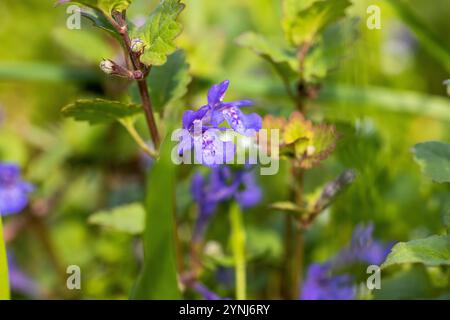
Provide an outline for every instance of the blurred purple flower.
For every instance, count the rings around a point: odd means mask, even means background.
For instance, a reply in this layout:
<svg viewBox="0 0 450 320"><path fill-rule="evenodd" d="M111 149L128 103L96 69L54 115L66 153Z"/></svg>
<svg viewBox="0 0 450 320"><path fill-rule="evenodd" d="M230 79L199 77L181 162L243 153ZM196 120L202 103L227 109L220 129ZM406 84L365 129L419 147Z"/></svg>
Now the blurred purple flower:
<svg viewBox="0 0 450 320"><path fill-rule="evenodd" d="M356 290L351 276L347 274L332 275L335 271L352 265L358 263L374 264L379 265L385 260L394 243L384 244L378 241L374 240L372 236L374 227L372 223L365 225L359 224L354 230L350 244L342 249L334 258L327 262L322 264L312 264L308 269L307 275L301 293L300 299L309 300L331 300L356 299Z"/></svg>
<svg viewBox="0 0 450 320"><path fill-rule="evenodd" d="M12 255L8 254L8 270L11 290L20 293L30 296L38 296L38 287L36 283L26 274L22 271L20 269L17 265Z"/></svg>
<svg viewBox="0 0 450 320"><path fill-rule="evenodd" d="M183 114L182 124L184 129L189 133L183 136L179 148L179 154L183 155L186 151L190 150L195 146L195 154L196 160L200 163L208 165L213 165L222 164L232 159L235 152L235 147L233 143L222 141L219 134L223 127L219 127L225 120L233 130L244 135L252 135L262 127L262 120L260 116L255 113L247 115L240 110L240 107L251 106L252 102L248 100L242 100L231 102L222 102L230 81L226 80L219 84L213 85L207 95L208 104L203 106L198 111L188 110Z"/></svg>
<svg viewBox="0 0 450 320"><path fill-rule="evenodd" d="M191 191L194 201L198 203L199 210L194 233L194 241L199 241L203 236L204 231L218 204L222 202L233 198L244 208L248 208L254 206L261 200L262 194L260 187L257 185L253 171L245 169L234 172L227 166L219 166L211 169L211 173L207 179L198 173L194 174L191 184Z"/></svg>
<svg viewBox="0 0 450 320"><path fill-rule="evenodd" d="M304 284L302 290L300 300L351 300L356 298L356 291L352 279L349 275L339 275L331 276L331 263L325 263L323 264L313 264L309 266Z"/></svg>
<svg viewBox="0 0 450 320"><path fill-rule="evenodd" d="M357 225L353 233L351 241L349 245L341 250L339 254L335 258L333 264L333 268L338 268L347 266L358 262L378 265L383 262L389 253L394 243L383 244L382 242L373 239L372 233L373 235L374 226L372 222L366 225L361 224Z"/></svg>
<svg viewBox="0 0 450 320"><path fill-rule="evenodd" d="M21 178L20 168L15 163L10 163L0 162L0 213L4 216L18 213L26 207L28 203L28 195L34 188L30 183L24 182Z"/></svg>
<svg viewBox="0 0 450 320"><path fill-rule="evenodd" d="M199 282L196 282L192 285L192 289L196 291L198 293L206 300L223 300L222 298L215 293L210 290L205 286Z"/></svg>

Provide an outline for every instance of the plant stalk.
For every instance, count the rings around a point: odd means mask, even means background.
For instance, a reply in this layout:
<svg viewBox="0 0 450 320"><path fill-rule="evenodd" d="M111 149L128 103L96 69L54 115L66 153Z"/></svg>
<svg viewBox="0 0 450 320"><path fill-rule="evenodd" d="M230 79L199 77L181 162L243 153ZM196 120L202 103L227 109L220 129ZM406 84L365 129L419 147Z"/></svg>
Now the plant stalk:
<svg viewBox="0 0 450 320"><path fill-rule="evenodd" d="M231 234L231 244L233 253L235 270L236 286L236 300L246 300L246 268L245 245L245 229L244 229L242 213L239 205L234 203L231 208L230 212Z"/></svg>
<svg viewBox="0 0 450 320"><path fill-rule="evenodd" d="M124 21L124 19L118 16L119 23L115 20L111 18L108 18L112 24L120 34L122 38L125 45L125 53L130 57L133 67L134 71L141 71L145 78L138 80L136 80L138 85L140 95L144 110L145 116L152 140L156 150L158 150L160 145L160 138L156 123L154 116L153 109L147 86L146 79L148 72L146 72L145 68L141 63L139 59L139 54L135 53L131 50L131 41L126 24Z"/></svg>

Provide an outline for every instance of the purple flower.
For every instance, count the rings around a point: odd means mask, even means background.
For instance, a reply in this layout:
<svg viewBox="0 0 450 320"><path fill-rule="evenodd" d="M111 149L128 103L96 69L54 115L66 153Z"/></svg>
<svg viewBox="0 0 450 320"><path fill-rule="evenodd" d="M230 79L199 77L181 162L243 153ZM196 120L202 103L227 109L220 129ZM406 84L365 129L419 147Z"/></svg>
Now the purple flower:
<svg viewBox="0 0 450 320"><path fill-rule="evenodd" d="M8 254L8 270L9 276L10 286L13 291L17 292L31 296L37 296L39 291L36 283L26 274L18 267L12 255Z"/></svg>
<svg viewBox="0 0 450 320"><path fill-rule="evenodd" d="M331 276L331 264L327 263L322 264L313 264L309 266L304 284L302 290L300 299L305 300L351 300L356 298L356 291L352 279L349 275L339 275Z"/></svg>
<svg viewBox="0 0 450 320"><path fill-rule="evenodd" d="M28 193L33 192L33 187L30 183L24 182L21 178L20 168L15 164L2 162L4 163L0 163L0 213L4 216L18 213L26 207L28 203Z"/></svg>
<svg viewBox="0 0 450 320"><path fill-rule="evenodd" d="M356 227L353 233L350 244L342 249L334 258L327 262L322 264L313 264L309 267L300 298L307 300L314 300L331 299L335 300L346 299L355 299L356 295L356 291L351 276L347 274L333 275L334 271L359 263L374 264L379 265L385 260L394 243L385 244L373 239L372 235L374 227L372 222L365 226L361 224Z"/></svg>
<svg viewBox="0 0 450 320"><path fill-rule="evenodd" d="M393 243L384 244L379 241L373 239L372 233L373 235L374 226L371 222L365 226L363 224L359 224L354 230L350 244L341 250L334 260L334 268L337 268L350 265L359 262L378 265L383 262L389 253L393 245Z"/></svg>
<svg viewBox="0 0 450 320"><path fill-rule="evenodd" d="M259 131L262 126L262 119L258 114L254 113L247 115L240 110L241 107L251 106L253 103L249 100L240 100L232 102L223 102L224 95L229 85L229 81L226 80L217 85L213 85L208 93L208 105L211 111L211 122L213 126L218 126L225 120L232 129L241 134L245 135L249 135L248 129L249 130Z"/></svg>
<svg viewBox="0 0 450 320"><path fill-rule="evenodd" d="M198 173L194 175L191 184L191 191L194 201L198 203L199 212L194 233L194 241L199 241L203 236L204 231L212 216L218 204L222 202L233 198L244 208L248 208L254 206L261 200L262 194L260 187L256 183L253 171L245 169L234 172L227 166L220 166L211 169L211 173L207 179Z"/></svg>
<svg viewBox="0 0 450 320"><path fill-rule="evenodd" d="M240 107L251 106L252 102L248 100L242 100L231 102L222 102L230 81L226 80L219 84L213 85L209 91L207 96L208 104L196 111L192 110L187 110L183 115L182 124L187 133L183 135L182 140L179 146L179 154L182 155L187 151L195 147L195 157L197 162L208 165L214 165L226 163L233 158L235 151L234 143L223 141L220 136L220 132L225 128L219 126L226 120L231 129L243 135L251 136L262 128L262 120L260 116L255 113L246 115L241 111Z"/></svg>
<svg viewBox="0 0 450 320"><path fill-rule="evenodd" d="M198 293L206 300L222 300L222 298L215 293L210 290L205 286L202 284L198 282L196 282L192 284L192 289L194 290Z"/></svg>

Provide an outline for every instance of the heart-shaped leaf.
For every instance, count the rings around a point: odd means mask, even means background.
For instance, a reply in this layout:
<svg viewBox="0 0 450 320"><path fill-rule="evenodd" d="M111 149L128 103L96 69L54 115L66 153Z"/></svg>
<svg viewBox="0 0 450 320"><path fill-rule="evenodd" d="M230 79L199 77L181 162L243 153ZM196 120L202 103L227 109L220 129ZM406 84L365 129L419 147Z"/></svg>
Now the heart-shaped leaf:
<svg viewBox="0 0 450 320"><path fill-rule="evenodd" d="M185 6L180 0L163 0L152 13L145 24L141 28L137 29L132 32L132 37L141 39L145 45L144 53L141 57L141 61L145 64L150 65L161 65L165 63L168 55L172 54L176 49L174 41L181 32L182 30L182 25L176 20Z"/></svg>
<svg viewBox="0 0 450 320"><path fill-rule="evenodd" d="M106 210L100 211L95 213L90 216L88 222L92 224L99 225L116 231L125 232L134 235L143 233L145 222L145 211L143 205L140 203L132 203L117 207L110 210Z"/></svg>
<svg viewBox="0 0 450 320"><path fill-rule="evenodd" d="M243 34L237 39L237 43L242 46L250 49L272 64L277 72L283 77L295 76L298 72L299 68L299 63L295 51L285 48L280 47L266 39L264 36L250 32Z"/></svg>
<svg viewBox="0 0 450 320"><path fill-rule="evenodd" d="M432 179L437 182L441 183L446 182L450 182L450 144L448 143L436 141L429 141L422 143L416 144L413 149L414 157L415 161L420 165L424 174Z"/></svg>
<svg viewBox="0 0 450 320"><path fill-rule="evenodd" d="M427 266L450 266L450 235L435 235L424 239L412 240L413 241L398 243L393 247L391 252L381 267L386 267L397 264L421 263Z"/></svg>
<svg viewBox="0 0 450 320"><path fill-rule="evenodd" d="M335 22L341 17L345 16L345 11L351 4L349 0L323 0L321 1L317 1L303 10L301 6L295 7L302 9L296 13L298 14L292 14L285 17L283 24L286 35L288 39L293 45L297 47L305 43L312 43L315 39L316 35L323 31L326 27Z"/></svg>
<svg viewBox="0 0 450 320"><path fill-rule="evenodd" d="M100 99L93 99L91 100L78 100L75 102L64 107L62 110L63 115L67 117L71 117L79 121L86 121L93 124L124 120L132 118L143 111L140 106L133 104L127 104L116 101L112 101Z"/></svg>

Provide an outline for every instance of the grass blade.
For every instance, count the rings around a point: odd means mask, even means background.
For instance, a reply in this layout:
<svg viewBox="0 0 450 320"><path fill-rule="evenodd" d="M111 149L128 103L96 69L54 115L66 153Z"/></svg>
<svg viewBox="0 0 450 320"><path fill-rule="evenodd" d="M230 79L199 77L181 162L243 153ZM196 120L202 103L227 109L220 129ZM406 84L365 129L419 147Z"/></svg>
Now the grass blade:
<svg viewBox="0 0 450 320"><path fill-rule="evenodd" d="M9 300L10 298L9 284L8 271L8 265L7 261L6 248L3 235L3 231L2 218L0 214L0 300Z"/></svg>
<svg viewBox="0 0 450 320"><path fill-rule="evenodd" d="M180 299L181 297L178 286L176 264L175 235L175 223L173 214L175 209L173 200L175 184L176 166L171 160L172 143L168 137L166 140L162 146L160 159L155 163L148 176L146 197L145 201L146 217L144 236L144 266L131 295L131 299Z"/></svg>

